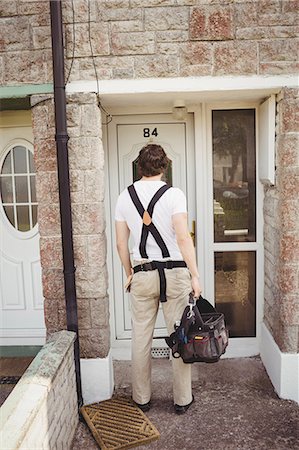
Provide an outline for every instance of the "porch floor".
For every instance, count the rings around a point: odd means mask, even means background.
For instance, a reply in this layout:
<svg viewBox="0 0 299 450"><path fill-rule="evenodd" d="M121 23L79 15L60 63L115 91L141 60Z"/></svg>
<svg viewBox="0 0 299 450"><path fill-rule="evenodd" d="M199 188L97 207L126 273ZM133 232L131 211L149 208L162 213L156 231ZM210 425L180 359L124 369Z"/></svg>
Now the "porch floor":
<svg viewBox="0 0 299 450"><path fill-rule="evenodd" d="M0 381L4 377L21 377L34 358L33 356L31 357L0 357ZM11 392L15 386L15 384L4 384L0 383L0 406L2 405Z"/></svg>
<svg viewBox="0 0 299 450"><path fill-rule="evenodd" d="M193 364L192 370L193 378L193 393L195 397L195 402L184 416L179 416L174 413L172 405L172 373L170 361L163 359L154 359L152 366L152 409L146 414L159 431L161 435L160 439L144 447L149 449L174 450L254 450L269 449L274 450L299 449L299 408L295 402L279 399L275 392L259 357L248 358L224 359L215 364ZM131 370L130 362L124 361L114 361L115 393L131 396L130 374ZM94 450L99 449L85 423L80 423L77 429L71 450L78 450L83 449Z"/></svg>

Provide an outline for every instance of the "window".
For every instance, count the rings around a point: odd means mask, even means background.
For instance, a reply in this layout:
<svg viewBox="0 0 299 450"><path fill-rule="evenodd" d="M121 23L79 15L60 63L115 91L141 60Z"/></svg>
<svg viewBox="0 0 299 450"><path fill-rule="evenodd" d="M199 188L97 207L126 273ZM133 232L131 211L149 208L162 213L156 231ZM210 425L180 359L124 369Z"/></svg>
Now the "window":
<svg viewBox="0 0 299 450"><path fill-rule="evenodd" d="M25 232L30 230L37 224L37 207L35 181L35 170L32 152L26 147L21 145L17 145L10 150L5 157L1 168L0 179L0 189L2 205L6 216L8 220L18 231Z"/></svg>

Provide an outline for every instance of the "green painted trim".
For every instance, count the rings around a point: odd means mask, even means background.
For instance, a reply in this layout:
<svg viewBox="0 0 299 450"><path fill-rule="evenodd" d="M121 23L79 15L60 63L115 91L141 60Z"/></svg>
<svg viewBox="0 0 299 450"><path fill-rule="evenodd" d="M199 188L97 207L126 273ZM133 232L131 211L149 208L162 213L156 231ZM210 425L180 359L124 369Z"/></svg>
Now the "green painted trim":
<svg viewBox="0 0 299 450"><path fill-rule="evenodd" d="M4 358L5 357L25 357L36 356L40 350L41 350L42 346L0 346L0 357Z"/></svg>
<svg viewBox="0 0 299 450"><path fill-rule="evenodd" d="M27 85L27 84L15 86L8 86L0 87L0 98L19 98L34 94L40 94L53 93L53 85L54 84L51 83L47 84L37 84Z"/></svg>

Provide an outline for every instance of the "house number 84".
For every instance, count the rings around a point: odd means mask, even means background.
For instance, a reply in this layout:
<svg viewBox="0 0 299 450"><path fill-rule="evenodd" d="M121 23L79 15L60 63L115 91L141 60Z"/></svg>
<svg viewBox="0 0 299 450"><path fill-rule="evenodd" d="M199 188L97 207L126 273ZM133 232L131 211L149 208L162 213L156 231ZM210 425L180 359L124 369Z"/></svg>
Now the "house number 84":
<svg viewBox="0 0 299 450"><path fill-rule="evenodd" d="M150 128L144 128L143 131L143 136L145 137L156 136L157 138L158 134L157 128L154 128L151 132Z"/></svg>

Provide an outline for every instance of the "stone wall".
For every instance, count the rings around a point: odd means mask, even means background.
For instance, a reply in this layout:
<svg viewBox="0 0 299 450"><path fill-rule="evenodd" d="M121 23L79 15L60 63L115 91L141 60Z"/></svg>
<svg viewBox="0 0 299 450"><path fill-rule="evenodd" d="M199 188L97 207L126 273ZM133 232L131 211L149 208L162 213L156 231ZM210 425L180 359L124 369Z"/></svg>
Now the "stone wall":
<svg viewBox="0 0 299 450"><path fill-rule="evenodd" d="M63 18L65 26L66 74L68 78L74 49L74 59L69 81L95 79L93 63L90 57L92 47L99 79L107 79L220 75L289 74L298 71L296 35L298 0L254 0L248 1L212 0L75 0L73 13L71 0L63 0ZM0 0L0 68L0 84L42 83L49 82L52 76L49 1L9 0Z"/></svg>
<svg viewBox="0 0 299 450"><path fill-rule="evenodd" d="M53 335L51 339L41 350L33 361L1 408L1 423L0 428L1 440L1 448L7 450L27 449L34 450L50 450L57 449L66 450L71 449L72 440L79 420L76 387L73 344L75 337L75 333L63 331Z"/></svg>
<svg viewBox="0 0 299 450"><path fill-rule="evenodd" d="M37 1L19 0L0 0L0 85L19 85L23 83L48 83L52 81L52 57L50 31L50 24L49 1L41 0Z"/></svg>
<svg viewBox="0 0 299 450"><path fill-rule="evenodd" d="M298 115L299 107L299 89L283 89L278 98L276 135L276 186L265 188L264 216L265 220L264 233L265 257L265 297L264 320L279 347L282 352L294 353L299 352L299 222L298 218L299 210L299 119Z"/></svg>
<svg viewBox="0 0 299 450"><path fill-rule="evenodd" d="M104 199L104 155L101 136L101 116L95 94L77 94L68 96L67 110L69 141L69 160L75 261L80 345L81 358L106 357L110 347L108 299L107 294L108 279L106 265L106 249ZM66 320L61 239L56 154L53 99L39 96L31 96L36 171L36 179L40 241L46 328L49 335L56 331L66 328Z"/></svg>

